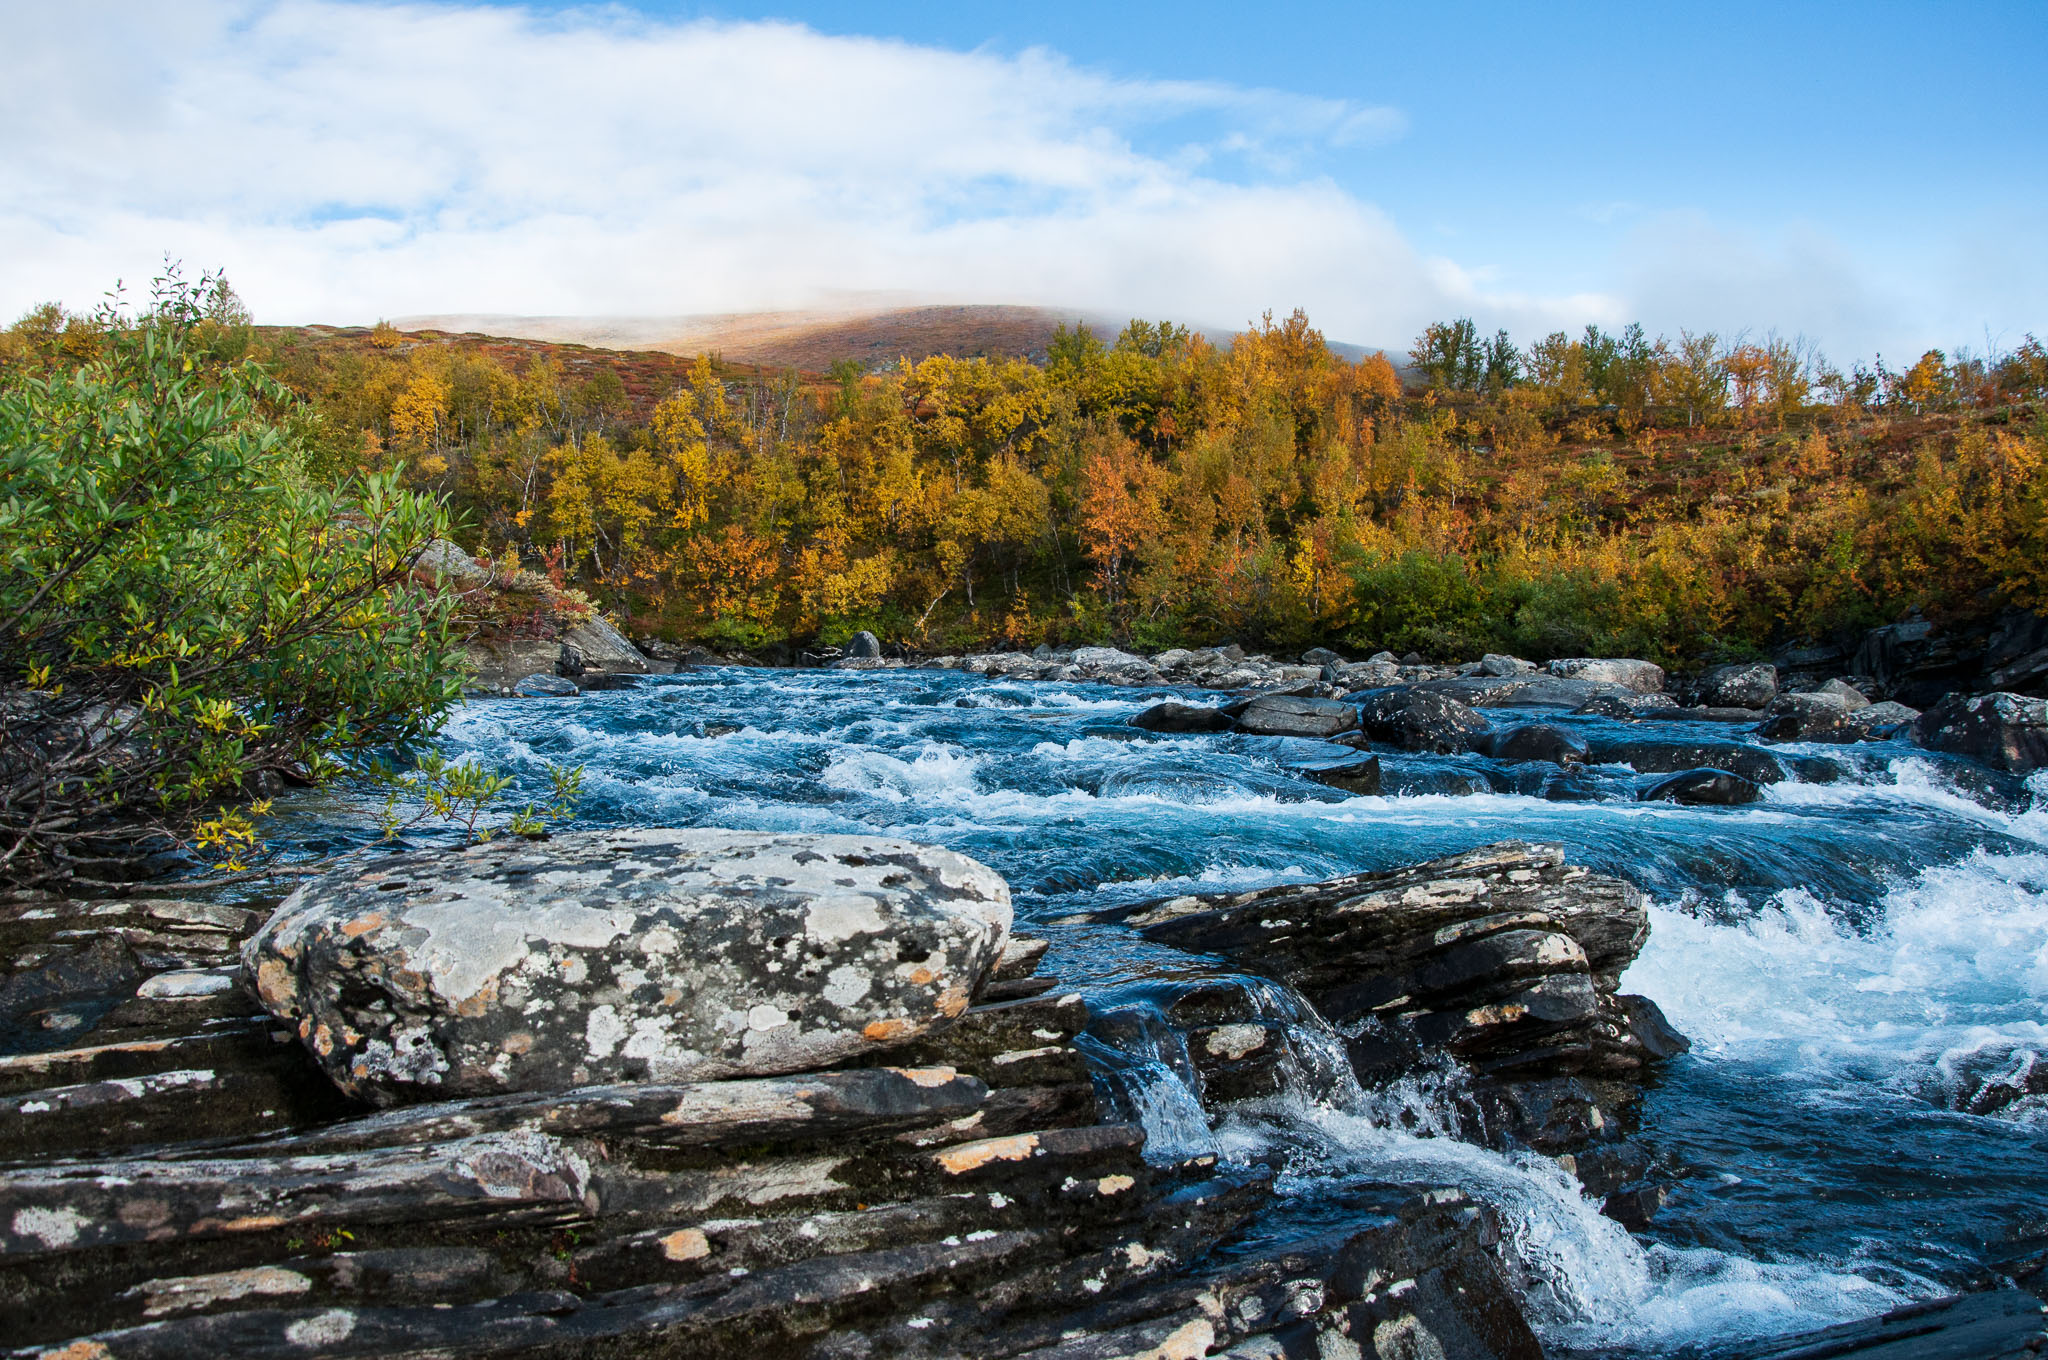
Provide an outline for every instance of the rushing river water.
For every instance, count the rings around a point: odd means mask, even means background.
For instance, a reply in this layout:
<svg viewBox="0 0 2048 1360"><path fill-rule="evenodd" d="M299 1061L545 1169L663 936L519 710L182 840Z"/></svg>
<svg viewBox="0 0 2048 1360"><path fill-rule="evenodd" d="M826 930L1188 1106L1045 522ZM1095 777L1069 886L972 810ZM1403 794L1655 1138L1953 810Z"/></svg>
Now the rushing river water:
<svg viewBox="0 0 2048 1360"><path fill-rule="evenodd" d="M1513 1263L1550 1346L1649 1354L1860 1317L1953 1288L1990 1264L2048 1246L2048 1097L2030 1097L1990 1118L1955 1112L1944 1104L1975 1056L2048 1051L2048 812L1996 811L1955 792L1970 772L1900 745L1809 749L1842 767L1834 782L1784 782L1747 809L1697 809L1633 802L1629 771L1599 770L1579 801L1545 801L1531 773L1478 760L1384 757L1394 795L1350 798L1291 773L1290 764L1343 753L1317 742L1234 736L1148 736L1122 720L1159 697L1221 703L1182 691L1003 683L953 673L704 670L572 700L479 702L458 713L444 744L510 770L538 798L548 760L586 765L581 823L884 832L958 849L1000 870L1016 889L1019 927L1054 942L1046 967L1112 1013L1214 968L1112 928L1054 925L1060 915L1144 897L1315 879L1418 861L1503 839L1561 842L1575 861L1634 880L1654 899L1652 936L1622 986L1654 998L1695 1047L1668 1065L1641 1107L1642 1132L1677 1188L1646 1234L1632 1236L1605 1218L1547 1158L1495 1153L1443 1136L1442 1100L1425 1084L1361 1093L1327 1060L1314 1015L1297 1015L1305 1072L1296 1100L1207 1127L1166 1064L1123 1053L1122 1088L1161 1146L1279 1161L1284 1194L1260 1232L1277 1237L1365 1214L1363 1187L1402 1180L1466 1186L1504 1211ZM1601 720L1494 711L1496 722L1557 721L1590 736L1625 734ZM1729 728L1636 724L1625 735L1729 739ZM360 830L309 807L308 839L347 842ZM1429 793L1447 773L1526 792Z"/></svg>

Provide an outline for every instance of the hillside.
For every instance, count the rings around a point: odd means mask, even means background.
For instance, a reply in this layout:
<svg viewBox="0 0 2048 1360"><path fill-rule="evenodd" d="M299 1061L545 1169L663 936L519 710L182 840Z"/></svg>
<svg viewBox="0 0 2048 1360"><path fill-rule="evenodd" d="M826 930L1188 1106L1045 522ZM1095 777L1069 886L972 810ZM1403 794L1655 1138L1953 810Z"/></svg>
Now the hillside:
<svg viewBox="0 0 2048 1360"><path fill-rule="evenodd" d="M1057 326L1083 324L1106 341L1114 338L1130 318L1094 309L985 304L903 305L865 303L796 310L661 317L598 317L456 314L403 317L393 322L400 330L509 338L607 349L689 355L716 353L729 363L821 373L840 360L853 359L872 372L893 365L899 357L917 361L933 356L1043 359ZM1330 350L1353 361L1377 350L1370 346L1332 342ZM1227 345L1233 332L1230 328L1195 327L1217 343Z"/></svg>

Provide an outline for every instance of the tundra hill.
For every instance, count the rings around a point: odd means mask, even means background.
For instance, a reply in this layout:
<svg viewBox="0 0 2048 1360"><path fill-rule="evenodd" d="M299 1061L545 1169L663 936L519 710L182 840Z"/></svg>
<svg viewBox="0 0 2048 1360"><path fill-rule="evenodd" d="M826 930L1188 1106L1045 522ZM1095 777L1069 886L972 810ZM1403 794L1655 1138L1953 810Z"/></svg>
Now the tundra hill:
<svg viewBox="0 0 2048 1360"><path fill-rule="evenodd" d="M872 372L906 358L914 362L933 356L1043 359L1058 326L1083 324L1108 344L1130 319L1098 310L986 304L959 304L772 311L674 317L624 318L474 314L407 317L393 323L403 330L472 334L616 349L688 355L715 353L730 363L822 373L839 360L853 359ZM1332 342L1330 349L1353 361L1375 351L1372 347ZM1234 331L1228 328L1198 327L1211 341L1227 346Z"/></svg>

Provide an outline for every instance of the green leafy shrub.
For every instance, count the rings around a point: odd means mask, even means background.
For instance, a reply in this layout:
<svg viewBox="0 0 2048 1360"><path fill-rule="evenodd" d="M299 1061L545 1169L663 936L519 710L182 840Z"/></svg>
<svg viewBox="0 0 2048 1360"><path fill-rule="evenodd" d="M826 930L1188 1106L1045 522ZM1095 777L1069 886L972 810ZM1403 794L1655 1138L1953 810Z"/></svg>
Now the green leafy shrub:
<svg viewBox="0 0 2048 1360"><path fill-rule="evenodd" d="M415 563L423 546L448 532L446 509L382 474L334 487L309 484L285 426L294 400L255 366L221 356L207 306L216 279L190 285L173 275L158 281L150 310L134 318L103 308L95 350L77 364L11 371L0 385L0 877L20 882L90 881L125 875L143 856L186 844L206 805L334 776L345 761L380 748L408 749L435 731L459 693L450 595Z"/></svg>

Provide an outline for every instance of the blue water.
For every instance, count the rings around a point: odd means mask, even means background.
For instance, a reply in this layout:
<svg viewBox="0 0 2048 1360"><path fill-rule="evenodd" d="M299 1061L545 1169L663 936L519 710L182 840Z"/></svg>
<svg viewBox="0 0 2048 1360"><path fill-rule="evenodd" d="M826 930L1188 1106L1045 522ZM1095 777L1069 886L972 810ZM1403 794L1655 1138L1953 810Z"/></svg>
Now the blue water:
<svg viewBox="0 0 2048 1360"><path fill-rule="evenodd" d="M1637 881L1654 900L1652 939L1623 984L1656 1000L1695 1048L1669 1065L1642 1105L1641 1131L1677 1188L1648 1233L1633 1237L1597 1213L1556 1165L1534 1154L1506 1155L1444 1138L1440 1090L1346 1091L1322 1074L1289 1102L1205 1129L1163 1065L1141 1099L1156 1136L1284 1164L1279 1224L1344 1218L1351 1187L1402 1179L1468 1186L1504 1210L1513 1265L1553 1347L1619 1347L1653 1354L1686 1343L1821 1326L1948 1290L1995 1261L2048 1247L2048 1098L2032 1097L1992 1117L1955 1113L1942 1103L1971 1053L2019 1045L2048 1054L2048 813L1992 810L1956 792L1963 770L1905 746L1791 748L1834 763L1834 782L1787 782L1747 809L1690 809L1632 801L1636 779L1620 768L1594 772L1590 801L1545 801L1532 769L1383 755L1391 782L1409 788L1450 767L1476 774L1500 792L1353 798L1305 780L1290 765L1347 753L1315 741L1137 733L1122 720L1175 690L1001 683L947 672L780 672L700 671L570 700L476 702L459 711L444 744L519 774L524 794L542 797L549 760L587 767L580 823L882 832L953 847L1002 871L1016 890L1020 928L1052 938L1049 967L1107 1011L1208 967L1113 929L1052 924L1073 911L1170 893L1302 881L1412 862L1507 838L1561 842L1575 861ZM1592 735L1730 740L1730 728L1611 724L1550 714L1496 714L1497 722L1558 721ZM341 845L364 837L363 821L339 801L302 806L306 838Z"/></svg>

